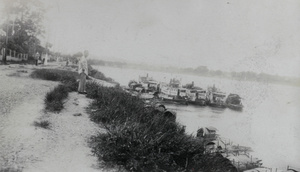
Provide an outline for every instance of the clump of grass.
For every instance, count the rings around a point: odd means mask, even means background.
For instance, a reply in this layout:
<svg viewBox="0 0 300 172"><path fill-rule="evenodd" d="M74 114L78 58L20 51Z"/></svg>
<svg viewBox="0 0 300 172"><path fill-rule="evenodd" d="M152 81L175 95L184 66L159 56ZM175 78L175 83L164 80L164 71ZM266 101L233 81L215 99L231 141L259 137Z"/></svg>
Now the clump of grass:
<svg viewBox="0 0 300 172"><path fill-rule="evenodd" d="M111 162L122 165L128 170L133 171L224 171L235 171L236 169L229 160L218 154L205 154L202 140L186 134L184 127L177 123L162 112L158 111L151 107L145 108L143 101L126 93L119 88L108 88L99 86L95 83L90 83L87 85L88 89L87 96L95 100L90 104L89 109L94 109L89 111L91 120L95 122L104 124L108 132L105 134L100 134L92 138L91 145L93 152L98 158L107 162Z"/></svg>
<svg viewBox="0 0 300 172"><path fill-rule="evenodd" d="M68 97L69 88L65 85L59 85L56 87L51 91L47 93L44 101L45 103L45 109L50 111L53 112L58 112L62 110L64 106L63 105L63 100Z"/></svg>
<svg viewBox="0 0 300 172"><path fill-rule="evenodd" d="M34 122L34 126L39 127L46 129L50 129L50 122L46 120L43 120L39 122L35 121Z"/></svg>

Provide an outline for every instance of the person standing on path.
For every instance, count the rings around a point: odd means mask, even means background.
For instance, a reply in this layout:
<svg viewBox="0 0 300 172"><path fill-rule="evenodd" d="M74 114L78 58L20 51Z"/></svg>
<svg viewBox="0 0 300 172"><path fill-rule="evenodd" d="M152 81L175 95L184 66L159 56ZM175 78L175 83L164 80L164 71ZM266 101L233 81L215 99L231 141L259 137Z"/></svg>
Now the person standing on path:
<svg viewBox="0 0 300 172"><path fill-rule="evenodd" d="M38 52L35 54L35 58L36 66L38 66L38 62L40 54Z"/></svg>
<svg viewBox="0 0 300 172"><path fill-rule="evenodd" d="M88 57L89 53L87 50L85 50L83 55L80 60L78 64L79 81L78 93L82 94L86 94L86 78L88 75L88 66L86 58Z"/></svg>

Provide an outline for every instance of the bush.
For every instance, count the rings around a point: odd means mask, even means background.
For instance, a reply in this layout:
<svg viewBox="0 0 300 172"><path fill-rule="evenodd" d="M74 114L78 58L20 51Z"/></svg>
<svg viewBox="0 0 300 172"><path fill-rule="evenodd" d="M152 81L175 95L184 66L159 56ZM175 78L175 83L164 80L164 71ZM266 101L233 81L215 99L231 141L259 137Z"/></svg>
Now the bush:
<svg viewBox="0 0 300 172"><path fill-rule="evenodd" d="M63 105L63 100L68 97L68 93L70 90L67 86L63 85L59 85L56 87L51 91L46 94L45 103L46 106L45 109L54 112L58 112L62 110L64 106Z"/></svg>

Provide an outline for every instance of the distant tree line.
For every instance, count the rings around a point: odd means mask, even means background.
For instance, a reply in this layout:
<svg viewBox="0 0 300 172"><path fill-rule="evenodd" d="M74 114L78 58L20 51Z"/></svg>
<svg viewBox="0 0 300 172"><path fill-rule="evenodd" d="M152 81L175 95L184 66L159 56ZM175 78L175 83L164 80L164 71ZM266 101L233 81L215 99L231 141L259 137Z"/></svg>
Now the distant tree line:
<svg viewBox="0 0 300 172"><path fill-rule="evenodd" d="M118 67L119 68L128 67L129 64L128 64L124 62L114 62L101 60L95 59L88 59L89 64L104 66Z"/></svg>
<svg viewBox="0 0 300 172"><path fill-rule="evenodd" d="M176 73L190 74L192 75L212 77L219 77L233 79L237 80L252 81L267 82L272 83L285 84L297 86L300 86L300 78L285 77L283 76L273 75L265 73L257 73L249 71L237 72L227 72L219 70L211 70L206 66L199 66L195 68L180 68L172 66L163 66L165 67L145 64L136 64L121 62L116 62L94 59L89 59L90 64L97 65L114 67L123 68L130 68L147 70L154 71L158 71Z"/></svg>

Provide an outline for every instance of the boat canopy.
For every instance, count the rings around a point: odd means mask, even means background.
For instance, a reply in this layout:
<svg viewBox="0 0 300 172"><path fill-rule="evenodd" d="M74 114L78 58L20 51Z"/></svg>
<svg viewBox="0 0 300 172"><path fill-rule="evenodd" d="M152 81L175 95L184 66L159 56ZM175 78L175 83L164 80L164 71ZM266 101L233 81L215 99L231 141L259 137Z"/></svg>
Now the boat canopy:
<svg viewBox="0 0 300 172"><path fill-rule="evenodd" d="M212 131L216 131L218 130L214 127L210 126L205 128L209 130Z"/></svg>
<svg viewBox="0 0 300 172"><path fill-rule="evenodd" d="M232 94L232 93L228 95L228 97L232 98L243 99L237 94Z"/></svg>

